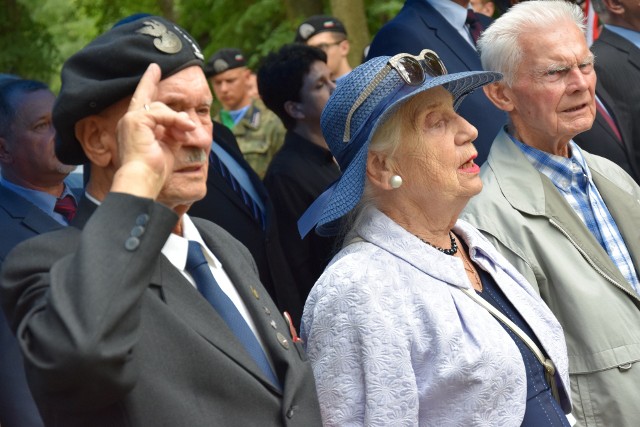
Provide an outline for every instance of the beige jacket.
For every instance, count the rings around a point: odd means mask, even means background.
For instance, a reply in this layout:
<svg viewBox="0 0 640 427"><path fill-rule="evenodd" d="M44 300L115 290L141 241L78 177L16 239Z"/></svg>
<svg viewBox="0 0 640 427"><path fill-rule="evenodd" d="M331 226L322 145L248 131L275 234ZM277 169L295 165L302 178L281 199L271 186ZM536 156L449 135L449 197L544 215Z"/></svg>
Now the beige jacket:
<svg viewBox="0 0 640 427"><path fill-rule="evenodd" d="M483 192L471 200L462 217L480 229L521 273L533 284L562 324L566 337L574 408L573 413L581 426L630 427L640 425L640 306L640 299L605 252L551 182L533 167L505 132L501 131L493 142L488 161L482 167ZM618 226L628 248L637 271L640 264L640 187L620 168L606 159L584 153L595 183Z"/></svg>

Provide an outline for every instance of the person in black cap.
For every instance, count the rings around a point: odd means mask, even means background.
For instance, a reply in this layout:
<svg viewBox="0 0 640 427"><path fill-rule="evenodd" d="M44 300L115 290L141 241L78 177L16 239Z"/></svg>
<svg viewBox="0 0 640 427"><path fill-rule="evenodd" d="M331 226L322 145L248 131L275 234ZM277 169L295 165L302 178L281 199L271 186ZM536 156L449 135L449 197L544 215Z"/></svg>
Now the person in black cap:
<svg viewBox="0 0 640 427"><path fill-rule="evenodd" d="M162 17L148 16L113 27L67 60L62 69L62 88L53 110L53 121L57 131L56 156L66 164L91 163L86 194L70 227L31 239L17 246L5 260L0 288L2 305L23 352L29 384L46 425L81 426L157 426L266 425L313 426L321 424L313 375L298 340L261 285L254 262L246 249L217 225L186 215L191 204L205 195L212 127L210 112L212 96L203 71L203 57L196 43L184 30Z"/></svg>
<svg viewBox="0 0 640 427"><path fill-rule="evenodd" d="M325 15L314 15L302 23L298 28L296 33L295 42L304 43L310 46L319 48L325 52L327 56L327 65L331 73L331 78L335 81L349 73L352 69L348 61L348 56L350 48L346 29L342 23L334 17Z"/></svg>
<svg viewBox="0 0 640 427"><path fill-rule="evenodd" d="M231 48L223 48L214 53L208 61L205 67L205 72L217 97L223 108L214 118L233 131L244 157L262 179L273 156L283 144L285 131L281 122L275 114L266 108L259 98L255 98L250 95L253 83L251 71L247 68L245 56L239 49Z"/></svg>

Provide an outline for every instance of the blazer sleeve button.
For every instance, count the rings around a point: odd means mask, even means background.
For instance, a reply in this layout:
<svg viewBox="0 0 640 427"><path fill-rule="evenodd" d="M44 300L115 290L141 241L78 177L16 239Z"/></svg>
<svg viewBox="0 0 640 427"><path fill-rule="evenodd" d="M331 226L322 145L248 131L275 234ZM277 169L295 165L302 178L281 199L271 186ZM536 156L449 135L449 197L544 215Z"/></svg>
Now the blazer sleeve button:
<svg viewBox="0 0 640 427"><path fill-rule="evenodd" d="M130 237L126 240L125 245L125 249L129 251L133 251L137 249L140 244L140 240L136 237Z"/></svg>
<svg viewBox="0 0 640 427"><path fill-rule="evenodd" d="M149 221L150 217L149 215L145 213L146 214L140 214L136 219L136 225L144 226L147 225L148 221Z"/></svg>
<svg viewBox="0 0 640 427"><path fill-rule="evenodd" d="M140 225L137 225L133 227L130 234L134 237L140 237L145 231L145 227Z"/></svg>

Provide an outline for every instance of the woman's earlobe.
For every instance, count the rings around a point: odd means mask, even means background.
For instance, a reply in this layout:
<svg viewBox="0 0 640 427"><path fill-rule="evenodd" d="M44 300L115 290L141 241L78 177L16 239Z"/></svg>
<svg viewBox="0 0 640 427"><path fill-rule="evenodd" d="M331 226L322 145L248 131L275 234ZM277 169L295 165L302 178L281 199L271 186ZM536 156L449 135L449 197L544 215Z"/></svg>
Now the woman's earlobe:
<svg viewBox="0 0 640 427"><path fill-rule="evenodd" d="M390 190L398 188L402 185L402 177L395 172L391 167L391 163L387 157L381 153L370 151L368 154L366 172L368 179L377 187L384 190Z"/></svg>

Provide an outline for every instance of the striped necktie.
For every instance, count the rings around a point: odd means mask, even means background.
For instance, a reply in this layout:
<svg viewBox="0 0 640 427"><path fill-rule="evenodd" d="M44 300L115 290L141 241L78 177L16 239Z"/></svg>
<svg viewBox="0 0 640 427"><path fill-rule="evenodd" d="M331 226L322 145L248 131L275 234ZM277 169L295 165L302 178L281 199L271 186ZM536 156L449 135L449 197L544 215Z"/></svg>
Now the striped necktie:
<svg viewBox="0 0 640 427"><path fill-rule="evenodd" d="M224 178L227 183L242 200L252 214L252 215L263 231L265 228L265 220L263 211L251 195L243 187L240 183L233 175L225 164L213 150L210 153L210 165Z"/></svg>

